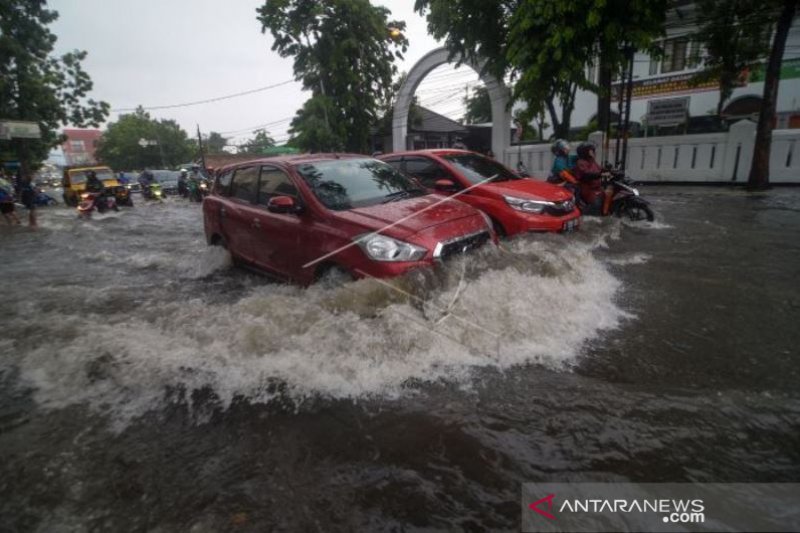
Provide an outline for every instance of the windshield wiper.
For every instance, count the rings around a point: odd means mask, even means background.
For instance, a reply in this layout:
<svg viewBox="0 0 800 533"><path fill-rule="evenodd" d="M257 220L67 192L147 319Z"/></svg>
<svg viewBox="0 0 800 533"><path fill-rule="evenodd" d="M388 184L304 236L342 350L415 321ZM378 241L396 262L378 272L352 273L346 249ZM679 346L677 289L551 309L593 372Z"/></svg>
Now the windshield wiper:
<svg viewBox="0 0 800 533"><path fill-rule="evenodd" d="M414 196L418 196L426 193L426 191L419 189L410 189L408 190L402 190L391 193L385 197L381 203L387 203L391 202L405 199Z"/></svg>

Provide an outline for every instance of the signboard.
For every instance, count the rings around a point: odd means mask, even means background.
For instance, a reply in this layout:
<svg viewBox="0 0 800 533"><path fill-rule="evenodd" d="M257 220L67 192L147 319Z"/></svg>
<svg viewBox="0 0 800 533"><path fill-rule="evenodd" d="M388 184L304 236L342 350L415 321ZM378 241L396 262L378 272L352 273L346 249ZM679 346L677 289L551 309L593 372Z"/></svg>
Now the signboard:
<svg viewBox="0 0 800 533"><path fill-rule="evenodd" d="M6 140L10 140L14 138L21 138L36 139L41 138L41 131L38 123L27 121L0 121L0 139Z"/></svg>
<svg viewBox="0 0 800 533"><path fill-rule="evenodd" d="M646 120L648 126L664 126L680 124L686 121L688 113L690 97L675 98L648 101L648 108Z"/></svg>

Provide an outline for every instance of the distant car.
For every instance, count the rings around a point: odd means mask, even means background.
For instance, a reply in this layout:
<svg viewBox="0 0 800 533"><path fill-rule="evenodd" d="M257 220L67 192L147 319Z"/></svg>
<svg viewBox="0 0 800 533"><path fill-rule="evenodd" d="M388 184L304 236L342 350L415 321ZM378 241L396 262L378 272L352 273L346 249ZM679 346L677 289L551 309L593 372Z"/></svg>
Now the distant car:
<svg viewBox="0 0 800 533"><path fill-rule="evenodd" d="M566 189L545 182L520 177L497 161L469 151L450 149L434 149L388 154L378 157L396 169L416 179L429 190L448 195L469 189L466 193L458 194L458 199L486 213L492 220L498 234L509 236L526 232L551 232L572 231L578 229L581 219L581 214L575 203L573 194ZM482 184L488 178L494 178Z"/></svg>
<svg viewBox="0 0 800 533"><path fill-rule="evenodd" d="M205 232L208 242L225 246L236 261L247 263L282 279L309 285L330 269L343 271L356 278L397 276L417 267L425 267L480 246L495 239L489 218L464 203L431 194L385 163L363 156L339 154L316 154L297 156L282 156L239 163L219 169L212 192L203 202Z"/></svg>
<svg viewBox="0 0 800 533"><path fill-rule="evenodd" d="M164 195L178 195L178 178L180 174L180 171L164 170L152 170L150 171L161 186Z"/></svg>

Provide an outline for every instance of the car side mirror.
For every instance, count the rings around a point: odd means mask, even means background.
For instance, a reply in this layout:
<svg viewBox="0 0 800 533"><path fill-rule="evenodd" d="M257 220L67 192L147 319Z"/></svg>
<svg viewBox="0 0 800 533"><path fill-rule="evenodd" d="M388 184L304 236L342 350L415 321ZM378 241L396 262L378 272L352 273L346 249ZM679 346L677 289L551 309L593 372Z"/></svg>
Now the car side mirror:
<svg viewBox="0 0 800 533"><path fill-rule="evenodd" d="M301 211L301 207L297 204L293 198L288 196L277 196L270 198L267 204L267 208L270 212L287 214L288 213L297 213Z"/></svg>
<svg viewBox="0 0 800 533"><path fill-rule="evenodd" d="M456 192L458 189L458 187L454 181L449 179L440 179L435 182L435 190L443 192Z"/></svg>

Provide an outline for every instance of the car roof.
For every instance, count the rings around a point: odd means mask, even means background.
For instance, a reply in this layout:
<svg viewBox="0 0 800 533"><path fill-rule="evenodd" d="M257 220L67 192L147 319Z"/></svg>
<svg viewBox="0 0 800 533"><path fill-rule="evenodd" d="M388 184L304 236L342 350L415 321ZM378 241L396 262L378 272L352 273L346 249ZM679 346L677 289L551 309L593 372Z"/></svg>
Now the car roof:
<svg viewBox="0 0 800 533"><path fill-rule="evenodd" d="M371 157L363 154L343 153L316 153L314 154L305 154L287 155L255 158L251 160L238 161L224 166L216 171L219 172L224 172L233 168L255 164L269 164L287 166L292 166L300 164L345 159L370 159Z"/></svg>
<svg viewBox="0 0 800 533"><path fill-rule="evenodd" d="M416 155L435 155L439 156L453 154L469 154L482 156L482 154L467 150L447 148L438 148L434 149L427 149L396 152L387 153L377 157L380 159L397 156Z"/></svg>

